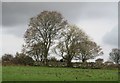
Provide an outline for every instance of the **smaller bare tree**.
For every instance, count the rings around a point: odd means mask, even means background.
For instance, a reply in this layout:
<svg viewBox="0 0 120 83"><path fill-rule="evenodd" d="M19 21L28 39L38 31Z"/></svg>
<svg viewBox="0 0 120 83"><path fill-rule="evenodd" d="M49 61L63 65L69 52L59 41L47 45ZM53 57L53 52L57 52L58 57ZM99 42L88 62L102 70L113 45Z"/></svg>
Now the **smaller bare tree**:
<svg viewBox="0 0 120 83"><path fill-rule="evenodd" d="M115 62L116 64L120 64L120 49L114 48L113 48L109 55L111 55L109 57L111 61Z"/></svg>

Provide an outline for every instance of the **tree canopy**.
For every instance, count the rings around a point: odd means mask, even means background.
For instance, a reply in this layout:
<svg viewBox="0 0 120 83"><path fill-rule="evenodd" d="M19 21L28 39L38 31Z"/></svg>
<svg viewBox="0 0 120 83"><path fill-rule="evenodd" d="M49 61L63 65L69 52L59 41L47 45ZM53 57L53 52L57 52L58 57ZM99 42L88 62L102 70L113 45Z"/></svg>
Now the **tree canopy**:
<svg viewBox="0 0 120 83"><path fill-rule="evenodd" d="M80 43L79 44L80 49L79 47L80 50L80 53L78 57L77 58L81 60L83 61L81 62L86 62L86 60L90 59L94 59L95 57L103 54L102 48L99 46L93 41L89 39L88 39L84 40L84 42Z"/></svg>
<svg viewBox="0 0 120 83"><path fill-rule="evenodd" d="M33 54L34 56L35 52L38 56L42 56L43 58L44 63L47 65L47 59L49 50L55 39L57 39L59 35L61 30L66 27L67 23L66 19L65 21L63 17L60 13L59 13L55 11L44 11L42 12L38 15L30 19L29 27L25 33L26 34L24 36L25 40L27 46ZM34 47L35 49L35 44L38 48L38 50L42 50L43 51L31 51L32 50L33 50ZM40 44L40 48L39 46Z"/></svg>
<svg viewBox="0 0 120 83"><path fill-rule="evenodd" d="M62 56L64 60L66 60L68 68L69 67L73 65L71 65L71 61L73 58L77 58L83 61L84 62L89 59L93 58L97 56L101 53L102 53L100 46L99 46L88 37L90 36L86 36L88 35L81 29L75 25L68 25L67 27L62 34L63 35L61 39L55 49L55 52L61 56Z"/></svg>

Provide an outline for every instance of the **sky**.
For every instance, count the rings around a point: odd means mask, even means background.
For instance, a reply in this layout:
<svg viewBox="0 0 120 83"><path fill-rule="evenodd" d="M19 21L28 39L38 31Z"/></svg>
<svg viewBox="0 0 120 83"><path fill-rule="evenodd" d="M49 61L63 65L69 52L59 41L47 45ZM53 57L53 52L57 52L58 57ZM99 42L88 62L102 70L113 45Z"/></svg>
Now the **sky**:
<svg viewBox="0 0 120 83"><path fill-rule="evenodd" d="M57 11L61 13L66 20L71 24L75 24L85 31L90 37L93 40L99 45L101 46L104 52L104 55L100 56L101 59L102 57L105 61L108 60L109 52L110 52L112 48L117 48L118 46L118 3L116 2L3 2L2 5L2 18L2 24L0 24L1 27L2 25L2 34L0 34L0 38L2 38L0 42L0 47L2 47L2 51L0 51L2 55L6 53L15 54L17 51L20 52L22 48L22 44L24 43L24 39L23 36L25 32L25 31L28 27L29 22L30 18L35 16L39 14L43 11L45 10L50 11ZM0 30L1 32L1 28Z"/></svg>

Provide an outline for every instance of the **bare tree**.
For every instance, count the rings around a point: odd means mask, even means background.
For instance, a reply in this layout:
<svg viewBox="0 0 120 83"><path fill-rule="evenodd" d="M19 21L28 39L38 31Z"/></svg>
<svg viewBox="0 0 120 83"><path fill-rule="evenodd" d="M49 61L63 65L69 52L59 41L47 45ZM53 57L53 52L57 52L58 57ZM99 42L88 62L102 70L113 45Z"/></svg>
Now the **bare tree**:
<svg viewBox="0 0 120 83"><path fill-rule="evenodd" d="M60 32L67 24L66 19L65 21L61 14L55 11L44 11L42 12L38 15L37 16L30 19L30 22L29 27L25 33L25 35L24 36L27 47L31 48L30 49L35 50L33 49L32 49L34 46L35 45L41 44L40 47L42 44L42 47L37 49L38 50L42 48L42 51L40 51L42 55L44 58L44 64L47 65L47 59L49 50L53 43L56 38L59 38L56 36L59 36ZM38 51L37 55L41 54Z"/></svg>
<svg viewBox="0 0 120 83"><path fill-rule="evenodd" d="M117 64L120 64L120 49L114 48L113 48L109 55L111 56L109 56L110 60L111 60Z"/></svg>
<svg viewBox="0 0 120 83"><path fill-rule="evenodd" d="M88 38L88 36L80 29L76 26L74 25L69 25L63 33L63 36L61 40L58 44L55 49L56 49L55 52L61 56L62 56L65 61L67 62L67 66L70 67L72 66L71 61L72 59L80 54L80 48L79 44Z"/></svg>
<svg viewBox="0 0 120 83"><path fill-rule="evenodd" d="M89 59L93 58L101 54L103 54L102 49L99 47L101 46L99 46L88 37L90 36L87 36L87 35L83 30L79 29L80 28L74 25L69 25L63 33L63 36L61 40L58 44L55 49L56 49L55 52L61 56L62 56L65 61L66 59L67 65L68 67L72 66L71 61L73 58L77 58L81 60L83 61L81 62L84 62Z"/></svg>
<svg viewBox="0 0 120 83"><path fill-rule="evenodd" d="M79 50L80 48L80 53L78 57L76 57L80 60L82 60L82 62L85 62L89 59L94 59L95 57L103 54L102 48L95 43L95 42L88 38L89 39L84 40L83 42L79 43L79 48L80 46Z"/></svg>

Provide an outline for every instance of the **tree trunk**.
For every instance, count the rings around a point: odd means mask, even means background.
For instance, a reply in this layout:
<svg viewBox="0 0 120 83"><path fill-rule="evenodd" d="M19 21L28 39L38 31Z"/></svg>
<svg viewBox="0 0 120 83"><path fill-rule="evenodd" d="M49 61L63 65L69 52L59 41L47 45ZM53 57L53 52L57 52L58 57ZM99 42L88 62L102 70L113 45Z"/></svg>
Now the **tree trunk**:
<svg viewBox="0 0 120 83"><path fill-rule="evenodd" d="M46 57L44 61L45 66L48 66L48 61Z"/></svg>
<svg viewBox="0 0 120 83"><path fill-rule="evenodd" d="M44 62L45 66L48 66L48 62L47 58L48 54L48 50L46 48L45 52L45 56L44 54L45 58Z"/></svg>
<svg viewBox="0 0 120 83"><path fill-rule="evenodd" d="M70 57L68 57L67 63L67 67L72 67L72 65Z"/></svg>
<svg viewBox="0 0 120 83"><path fill-rule="evenodd" d="M82 62L85 63L86 61L86 59L82 59Z"/></svg>
<svg viewBox="0 0 120 83"><path fill-rule="evenodd" d="M72 67L72 65L71 61L67 61L67 67Z"/></svg>

